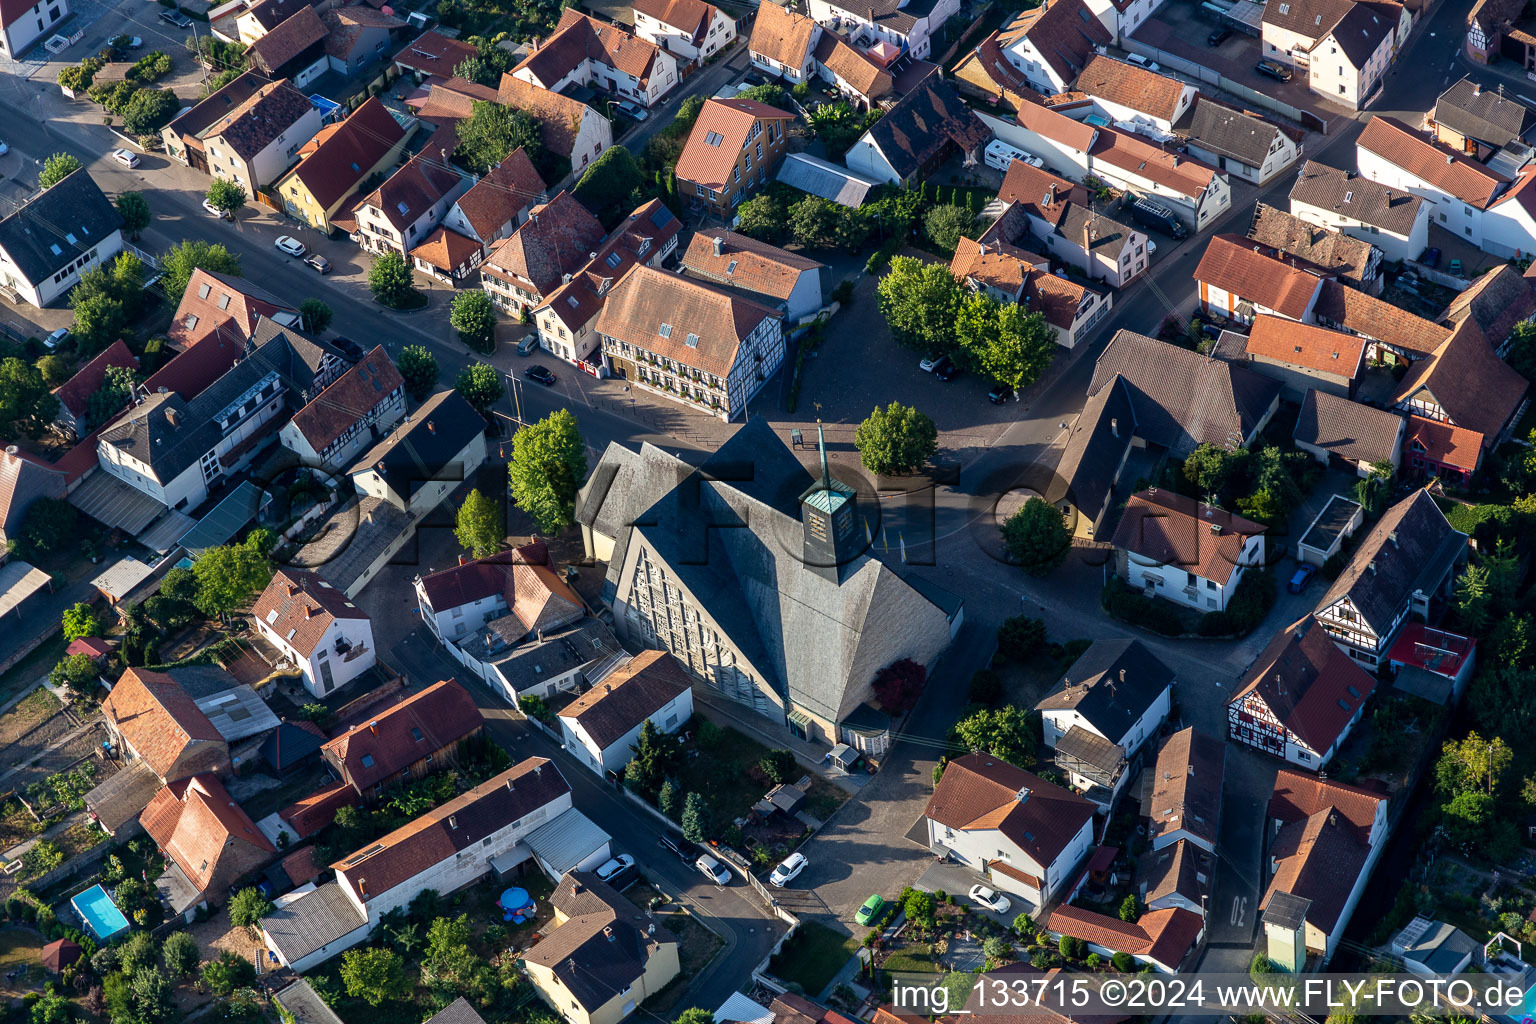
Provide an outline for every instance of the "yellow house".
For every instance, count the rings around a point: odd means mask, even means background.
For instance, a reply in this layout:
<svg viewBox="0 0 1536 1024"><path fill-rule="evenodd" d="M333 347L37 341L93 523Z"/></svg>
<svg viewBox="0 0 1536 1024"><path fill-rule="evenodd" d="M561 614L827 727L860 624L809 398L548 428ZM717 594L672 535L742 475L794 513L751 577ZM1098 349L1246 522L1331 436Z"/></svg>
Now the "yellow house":
<svg viewBox="0 0 1536 1024"><path fill-rule="evenodd" d="M277 183L276 190L285 213L317 230L328 233L333 229L333 219L361 184L376 172L392 166L398 161L410 134L377 98L370 98L343 121L323 129L300 150L300 162Z"/></svg>
<svg viewBox="0 0 1536 1024"><path fill-rule="evenodd" d="M573 1024L617 1024L676 977L680 970L677 938L590 872L570 872L561 881L551 898L556 927L525 954L524 966L539 996L558 1014Z"/></svg>

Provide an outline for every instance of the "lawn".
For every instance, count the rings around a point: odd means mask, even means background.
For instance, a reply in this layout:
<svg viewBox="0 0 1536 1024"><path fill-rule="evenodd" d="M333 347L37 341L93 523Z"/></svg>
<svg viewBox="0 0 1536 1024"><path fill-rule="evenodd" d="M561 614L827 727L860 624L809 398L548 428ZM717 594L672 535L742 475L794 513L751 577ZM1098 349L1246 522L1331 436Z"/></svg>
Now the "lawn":
<svg viewBox="0 0 1536 1024"><path fill-rule="evenodd" d="M61 633L55 633L0 676L0 702L8 700L25 687L45 675L61 660L68 645Z"/></svg>
<svg viewBox="0 0 1536 1024"><path fill-rule="evenodd" d="M722 729L700 729L695 743L689 750L679 774L679 787L683 793L700 792L708 805L712 821L720 828L746 815L750 809L772 786L758 765L770 749L729 727Z"/></svg>
<svg viewBox="0 0 1536 1024"><path fill-rule="evenodd" d="M770 965L771 972L781 981L799 983L808 997L815 998L855 953L859 947L858 941L851 935L845 935L815 922L806 921L802 923L794 935L786 941Z"/></svg>
<svg viewBox="0 0 1536 1024"><path fill-rule="evenodd" d="M31 928L12 927L0 930L0 980L16 972L16 976L0 984L0 993L10 997L18 997L37 990L45 976L40 960L42 940L39 934Z"/></svg>

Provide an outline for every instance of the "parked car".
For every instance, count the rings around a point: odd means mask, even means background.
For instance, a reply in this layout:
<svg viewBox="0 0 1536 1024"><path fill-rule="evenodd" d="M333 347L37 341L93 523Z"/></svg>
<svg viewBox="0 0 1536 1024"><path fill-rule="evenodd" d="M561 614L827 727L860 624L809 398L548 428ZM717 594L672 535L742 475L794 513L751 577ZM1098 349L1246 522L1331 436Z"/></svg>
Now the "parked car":
<svg viewBox="0 0 1536 1024"><path fill-rule="evenodd" d="M1291 67L1277 61L1262 58L1255 66L1255 70L1261 74L1281 82L1287 82L1294 76Z"/></svg>
<svg viewBox="0 0 1536 1024"><path fill-rule="evenodd" d="M60 328L49 334L42 342L45 348L51 351L55 350L57 346L70 337L71 333L68 328Z"/></svg>
<svg viewBox="0 0 1536 1024"><path fill-rule="evenodd" d="M547 387L555 384L556 378L554 373L542 365L534 364L528 368L525 375L532 380Z"/></svg>
<svg viewBox="0 0 1536 1024"><path fill-rule="evenodd" d="M1008 401L1014 397L1014 393L1012 388L1005 385L996 385L988 394L988 400L995 405L1001 405Z"/></svg>
<svg viewBox="0 0 1536 1024"><path fill-rule="evenodd" d="M695 866L707 877L717 885L722 886L729 884L731 877L730 871L720 861L708 854L703 854L695 862Z"/></svg>
<svg viewBox="0 0 1536 1024"><path fill-rule="evenodd" d="M952 380L961 373L958 367L949 356L943 356L935 365L932 372L941 381L947 382Z"/></svg>
<svg viewBox="0 0 1536 1024"><path fill-rule="evenodd" d="M331 344L342 352L355 362L363 360L365 354L360 345L344 337L332 339Z"/></svg>
<svg viewBox="0 0 1536 1024"><path fill-rule="evenodd" d="M1208 35L1207 40L1209 46L1214 47L1218 46L1232 35L1232 29L1226 26L1222 26L1215 29Z"/></svg>
<svg viewBox="0 0 1536 1024"><path fill-rule="evenodd" d="M643 121L647 119L649 115L648 111L634 103L629 101L621 101L615 105L619 111L632 120L639 121Z"/></svg>
<svg viewBox="0 0 1536 1024"><path fill-rule="evenodd" d="M1420 255L1417 262L1429 268L1433 269L1437 268L1441 258L1441 250L1437 247L1427 247Z"/></svg>
<svg viewBox="0 0 1536 1024"><path fill-rule="evenodd" d="M275 240L274 247L285 254L296 258L304 256L307 250L303 244L291 236L282 235Z"/></svg>
<svg viewBox="0 0 1536 1024"><path fill-rule="evenodd" d="M794 852L777 866L770 876L769 882L776 887L783 887L801 873L808 864L808 860L802 853Z"/></svg>
<svg viewBox="0 0 1536 1024"><path fill-rule="evenodd" d="M142 47L143 43L143 39L141 37L133 36L127 40L126 47L129 49L138 49Z"/></svg>
<svg viewBox="0 0 1536 1024"><path fill-rule="evenodd" d="M190 28L192 24L192 20L185 14L178 9L174 8L169 8L161 11L159 15L160 19L182 29Z"/></svg>
<svg viewBox="0 0 1536 1024"><path fill-rule="evenodd" d="M885 901L880 895L876 894L868 898L855 914L856 923L865 926L871 925L879 916L885 907Z"/></svg>
<svg viewBox="0 0 1536 1024"><path fill-rule="evenodd" d="M111 155L112 159L128 168L137 168L140 163L140 159L138 155L125 149L120 148L112 151Z"/></svg>
<svg viewBox="0 0 1536 1024"><path fill-rule="evenodd" d="M694 861L699 855L700 851L696 845L685 839L664 832L657 843L660 847L673 853L685 862Z"/></svg>
<svg viewBox="0 0 1536 1024"><path fill-rule="evenodd" d="M1149 238L1146 240L1146 252L1149 257L1153 255L1157 252L1157 246L1155 241Z"/></svg>
<svg viewBox="0 0 1536 1024"><path fill-rule="evenodd" d="M602 881L611 883L621 874L634 867L635 863L633 856L626 854L621 854L616 857L609 859L596 869L596 875Z"/></svg>
<svg viewBox="0 0 1536 1024"><path fill-rule="evenodd" d="M539 347L538 336L536 332L529 332L517 345L515 350L519 356L528 356Z"/></svg>
<svg viewBox="0 0 1536 1024"><path fill-rule="evenodd" d="M979 884L972 887L969 893L971 900L984 908L999 914L1006 914L1011 907L1011 903L1006 896L988 887Z"/></svg>
<svg viewBox="0 0 1536 1024"><path fill-rule="evenodd" d="M206 197L201 203L202 208L209 214L220 219L228 219L228 215L226 211L214 206Z"/></svg>
<svg viewBox="0 0 1536 1024"><path fill-rule="evenodd" d="M322 275L328 274L331 269L331 264L327 258L317 253L311 253L304 257L303 262L308 265Z"/></svg>
<svg viewBox="0 0 1536 1024"><path fill-rule="evenodd" d="M1316 572L1316 566L1308 563L1302 563L1290 579L1287 588L1291 594L1301 594Z"/></svg>
<svg viewBox="0 0 1536 1024"><path fill-rule="evenodd" d="M1140 225L1158 230L1171 235L1178 240L1187 236L1187 228L1170 207L1144 196L1137 199L1131 206L1132 217Z"/></svg>

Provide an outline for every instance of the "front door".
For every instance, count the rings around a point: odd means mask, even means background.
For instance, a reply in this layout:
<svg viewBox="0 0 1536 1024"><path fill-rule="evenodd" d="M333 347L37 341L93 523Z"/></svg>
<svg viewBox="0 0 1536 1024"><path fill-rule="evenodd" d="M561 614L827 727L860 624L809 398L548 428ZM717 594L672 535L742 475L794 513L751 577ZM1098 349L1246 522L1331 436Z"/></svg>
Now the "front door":
<svg viewBox="0 0 1536 1024"><path fill-rule="evenodd" d="M321 680L321 695L328 693L334 686L332 670L329 661L322 663L320 670Z"/></svg>

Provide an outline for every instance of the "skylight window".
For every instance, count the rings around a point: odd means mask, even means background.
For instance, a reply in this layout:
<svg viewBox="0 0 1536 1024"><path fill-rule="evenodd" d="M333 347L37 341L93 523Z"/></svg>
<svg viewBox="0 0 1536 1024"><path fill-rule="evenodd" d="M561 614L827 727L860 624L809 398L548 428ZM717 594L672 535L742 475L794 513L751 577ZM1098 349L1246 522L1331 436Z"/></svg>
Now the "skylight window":
<svg viewBox="0 0 1536 1024"><path fill-rule="evenodd" d="M1354 698L1359 698L1360 694L1356 687L1351 684L1347 685L1346 689L1350 696Z"/></svg>
<svg viewBox="0 0 1536 1024"><path fill-rule="evenodd" d="M662 323L659 328L658 333L662 338L670 338L672 330L672 326L667 323Z"/></svg>
<svg viewBox="0 0 1536 1024"><path fill-rule="evenodd" d="M622 261L620 256L616 253L610 253L607 257L605 261L611 268L617 268Z"/></svg>
<svg viewBox="0 0 1536 1024"><path fill-rule="evenodd" d="M204 283L200 286L198 294L200 299L207 299L211 291L211 287L208 283Z"/></svg>
<svg viewBox="0 0 1536 1024"><path fill-rule="evenodd" d="M729 275L733 274L738 265L738 261L732 260L726 269L726 274Z"/></svg>
<svg viewBox="0 0 1536 1024"><path fill-rule="evenodd" d="M231 295L227 293L222 294L218 305L221 310L227 310L231 300Z"/></svg>
<svg viewBox="0 0 1536 1024"><path fill-rule="evenodd" d="M404 202L399 202L397 205L397 210L403 215L407 215L409 212L409 206Z"/></svg>
<svg viewBox="0 0 1536 1024"><path fill-rule="evenodd" d="M66 232L66 238L69 243L73 245L78 244L78 238L73 232Z"/></svg>
<svg viewBox="0 0 1536 1024"><path fill-rule="evenodd" d="M575 309L579 308L579 303L575 296L567 296L566 300L571 309Z"/></svg>
<svg viewBox="0 0 1536 1024"><path fill-rule="evenodd" d="M361 765L365 768L370 768L374 766L374 760L371 754L364 754L361 759Z"/></svg>
<svg viewBox="0 0 1536 1024"><path fill-rule="evenodd" d="M423 732L417 727L413 727L411 733L413 741L420 742L423 738Z"/></svg>
<svg viewBox="0 0 1536 1024"><path fill-rule="evenodd" d="M361 173L361 168L356 162L352 162L351 165L352 170L356 173Z"/></svg>
<svg viewBox="0 0 1536 1024"><path fill-rule="evenodd" d="M706 136L705 143L712 147L719 147L723 140L723 134L713 131L709 131Z"/></svg>
<svg viewBox="0 0 1536 1024"><path fill-rule="evenodd" d="M62 256L62 251L60 247L56 244L50 244L50 249L54 255L58 256Z"/></svg>
<svg viewBox="0 0 1536 1024"><path fill-rule="evenodd" d="M275 608L270 611L266 617L266 620L269 625L273 623L277 619L279 614L278 610Z"/></svg>
<svg viewBox="0 0 1536 1024"><path fill-rule="evenodd" d="M1343 202L1348 203L1352 201L1352 191L1347 191Z"/></svg>
<svg viewBox="0 0 1536 1024"><path fill-rule="evenodd" d="M689 348L697 348L699 341L699 336L693 333L689 333L686 338L686 343Z"/></svg>

